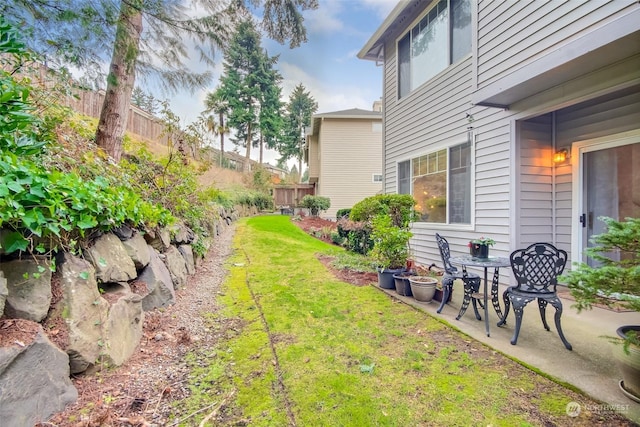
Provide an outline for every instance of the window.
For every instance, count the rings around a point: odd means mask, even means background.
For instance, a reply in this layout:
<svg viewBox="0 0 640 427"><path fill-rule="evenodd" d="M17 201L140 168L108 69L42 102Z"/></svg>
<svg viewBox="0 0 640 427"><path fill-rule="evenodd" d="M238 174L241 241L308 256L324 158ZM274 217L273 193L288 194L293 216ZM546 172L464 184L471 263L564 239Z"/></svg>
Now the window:
<svg viewBox="0 0 640 427"><path fill-rule="evenodd" d="M471 5L470 0L440 0L420 19L418 23L399 40L397 48L398 56L398 95L400 99L430 79L450 65L461 59L471 51Z"/></svg>
<svg viewBox="0 0 640 427"><path fill-rule="evenodd" d="M382 183L383 181L383 179L382 174L373 174L372 177L372 182L375 183Z"/></svg>
<svg viewBox="0 0 640 427"><path fill-rule="evenodd" d="M454 146L398 163L398 194L412 194L416 202L415 208L419 216L419 221L435 223L471 224L471 143L466 143Z"/></svg>

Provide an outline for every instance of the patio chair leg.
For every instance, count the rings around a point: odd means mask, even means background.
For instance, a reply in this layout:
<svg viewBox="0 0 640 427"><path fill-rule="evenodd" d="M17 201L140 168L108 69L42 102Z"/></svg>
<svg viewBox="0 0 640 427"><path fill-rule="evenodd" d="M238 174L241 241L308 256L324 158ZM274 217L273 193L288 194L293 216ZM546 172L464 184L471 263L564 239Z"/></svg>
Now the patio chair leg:
<svg viewBox="0 0 640 427"><path fill-rule="evenodd" d="M555 301L551 301L551 305L552 304L556 310L554 317L556 328L561 339L564 345L568 350L572 351L572 346L566 339L562 330L561 323L561 316L563 311L562 304L559 300Z"/></svg>
<svg viewBox="0 0 640 427"><path fill-rule="evenodd" d="M498 327L502 326L506 324L506 320L510 310L510 306L511 304L510 299L508 294L509 290L508 288L503 294L503 299L505 307L505 311L501 318L501 319L497 324Z"/></svg>
<svg viewBox="0 0 640 427"><path fill-rule="evenodd" d="M462 304L459 312L456 318L456 320L458 320L463 316L472 300L475 302L472 297L471 294L472 294L472 290L469 286L465 286L464 291L464 295Z"/></svg>
<svg viewBox="0 0 640 427"><path fill-rule="evenodd" d="M445 283L445 279L442 280L443 286L443 295L441 303L438 309L437 308L437 313L441 313L441 312L446 304L452 291L453 284L452 280Z"/></svg>
<svg viewBox="0 0 640 427"><path fill-rule="evenodd" d="M548 331L550 331L549 325L548 324L546 320L546 312L547 300L539 298L538 300L538 304L540 313L544 328Z"/></svg>
<svg viewBox="0 0 640 427"><path fill-rule="evenodd" d="M516 345L522 323L523 311L526 304L526 303L522 306L518 306L514 305L514 312L516 320L514 332L513 336L510 342L511 342L512 345Z"/></svg>

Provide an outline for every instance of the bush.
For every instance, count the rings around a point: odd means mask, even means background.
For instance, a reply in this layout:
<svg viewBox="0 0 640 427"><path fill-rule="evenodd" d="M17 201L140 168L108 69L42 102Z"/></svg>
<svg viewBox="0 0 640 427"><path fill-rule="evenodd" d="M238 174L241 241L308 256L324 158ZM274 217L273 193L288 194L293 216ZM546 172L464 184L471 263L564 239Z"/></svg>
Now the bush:
<svg viewBox="0 0 640 427"><path fill-rule="evenodd" d="M339 235L345 242L344 246L347 250L361 254L367 254L373 246L373 242L371 239L371 225L367 222L355 222L344 218L337 221L337 230Z"/></svg>
<svg viewBox="0 0 640 427"><path fill-rule="evenodd" d="M414 211L415 201L411 195L401 194L383 194L369 197L364 199L353 206L350 213L350 219L354 221L371 221L377 216L382 215L386 215L390 216L393 225L397 227L406 228L411 221L415 220L416 216Z"/></svg>
<svg viewBox="0 0 640 427"><path fill-rule="evenodd" d="M336 219L339 220L343 218L344 217L349 217L351 210L351 208L342 208L344 209L339 209L336 214Z"/></svg>
<svg viewBox="0 0 640 427"><path fill-rule="evenodd" d="M324 211L330 208L330 199L325 197L319 196L305 195L301 202L301 206L305 208L309 209L312 216L318 216L321 211Z"/></svg>
<svg viewBox="0 0 640 427"><path fill-rule="evenodd" d="M409 243L412 233L407 229L393 225L390 215L381 214L375 217L373 221L372 237L374 245L369 255L378 262L379 266L384 269L397 269L405 267L410 254Z"/></svg>

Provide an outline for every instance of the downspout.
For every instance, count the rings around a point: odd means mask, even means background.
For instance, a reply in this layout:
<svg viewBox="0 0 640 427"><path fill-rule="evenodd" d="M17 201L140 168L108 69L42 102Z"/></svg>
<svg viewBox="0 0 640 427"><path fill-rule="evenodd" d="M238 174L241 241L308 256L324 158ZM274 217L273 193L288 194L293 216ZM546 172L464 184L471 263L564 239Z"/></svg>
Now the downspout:
<svg viewBox="0 0 640 427"><path fill-rule="evenodd" d="M552 166L552 238L553 244L557 246L557 194L556 196L557 190L556 173L557 169L556 165L553 160L553 153L557 152L556 129L556 113L554 110L551 117L552 146L551 160Z"/></svg>

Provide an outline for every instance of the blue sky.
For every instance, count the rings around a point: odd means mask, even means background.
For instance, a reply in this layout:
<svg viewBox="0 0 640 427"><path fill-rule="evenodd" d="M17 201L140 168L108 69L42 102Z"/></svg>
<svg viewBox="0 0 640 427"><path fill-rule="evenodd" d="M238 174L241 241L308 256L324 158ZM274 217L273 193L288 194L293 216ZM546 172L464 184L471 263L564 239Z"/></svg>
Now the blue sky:
<svg viewBox="0 0 640 427"><path fill-rule="evenodd" d="M371 109L374 101L382 97L382 70L374 62L358 59L357 54L373 34L396 4L397 0L320 0L318 9L305 12L305 25L307 29L308 42L295 49L289 49L287 45L282 45L263 37L263 45L271 56L280 55L277 67L283 77L283 97L287 100L292 90L297 84L302 83L319 104L317 113L321 113L353 108ZM204 108L203 101L207 93L214 89L222 68L222 59L220 55L214 71L215 79L209 87L194 94L182 93L170 98L172 110L178 115L185 124L192 122ZM276 153L269 153L265 160L275 165ZM258 155L257 151L252 154L252 159L257 160Z"/></svg>

